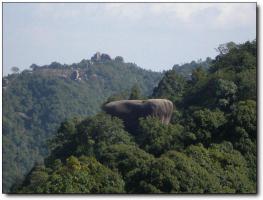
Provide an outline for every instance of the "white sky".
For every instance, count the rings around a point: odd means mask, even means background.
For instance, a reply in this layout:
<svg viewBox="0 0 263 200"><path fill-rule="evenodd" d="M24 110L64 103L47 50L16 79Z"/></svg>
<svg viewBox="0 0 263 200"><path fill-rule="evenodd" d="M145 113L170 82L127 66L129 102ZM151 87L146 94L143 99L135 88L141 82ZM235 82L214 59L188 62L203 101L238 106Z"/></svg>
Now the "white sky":
<svg viewBox="0 0 263 200"><path fill-rule="evenodd" d="M256 38L256 3L125 3L121 4L117 3L3 3L3 67L5 76L12 66L17 66L22 70L27 68L33 63L40 65L49 64L54 61L68 64L79 62L83 59L89 59L97 51L109 54L113 58L119 55L126 61L135 63L143 68L159 71L170 69L173 65L192 61L200 58L204 59L208 56L213 57L218 53L214 49L220 44L232 41L240 43Z"/></svg>

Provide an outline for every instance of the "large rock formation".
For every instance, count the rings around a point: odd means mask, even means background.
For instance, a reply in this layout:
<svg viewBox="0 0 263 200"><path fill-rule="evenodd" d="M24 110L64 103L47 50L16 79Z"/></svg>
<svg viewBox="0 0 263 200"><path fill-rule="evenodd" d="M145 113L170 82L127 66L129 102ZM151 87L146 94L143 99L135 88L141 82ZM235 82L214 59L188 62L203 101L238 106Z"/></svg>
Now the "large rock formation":
<svg viewBox="0 0 263 200"><path fill-rule="evenodd" d="M142 117L153 116L153 117L157 117L162 123L167 124L170 122L173 110L173 103L170 101L166 99L150 99L146 100L123 100L110 102L104 105L102 108L105 112L113 116L115 116L123 120L125 125L127 129L133 129L137 127L138 125L138 119Z"/></svg>

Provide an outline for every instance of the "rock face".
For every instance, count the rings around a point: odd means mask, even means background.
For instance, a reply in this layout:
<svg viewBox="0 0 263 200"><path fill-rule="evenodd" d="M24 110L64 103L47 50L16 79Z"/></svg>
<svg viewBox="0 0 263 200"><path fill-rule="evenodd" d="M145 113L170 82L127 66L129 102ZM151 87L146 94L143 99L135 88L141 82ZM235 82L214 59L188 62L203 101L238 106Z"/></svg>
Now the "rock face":
<svg viewBox="0 0 263 200"><path fill-rule="evenodd" d="M142 117L153 116L153 117L157 117L162 123L167 124L170 122L173 110L173 103L170 101L166 99L150 99L146 100L125 100L115 101L105 104L102 108L106 113L119 118L123 120L125 125L127 129L133 129L138 126L138 119Z"/></svg>
<svg viewBox="0 0 263 200"><path fill-rule="evenodd" d="M78 70L74 70L71 76L71 79L74 80L81 80L81 78Z"/></svg>

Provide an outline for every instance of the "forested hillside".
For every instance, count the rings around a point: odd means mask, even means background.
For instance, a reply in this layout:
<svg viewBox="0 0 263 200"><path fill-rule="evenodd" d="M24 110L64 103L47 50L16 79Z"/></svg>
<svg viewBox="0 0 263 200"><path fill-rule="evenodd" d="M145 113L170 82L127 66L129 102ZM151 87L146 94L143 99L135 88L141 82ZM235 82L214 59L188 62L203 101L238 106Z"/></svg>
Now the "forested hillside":
<svg viewBox="0 0 263 200"><path fill-rule="evenodd" d="M175 107L171 123L167 125L162 124L158 119L150 117L141 119L137 133L130 133L125 129L121 120L102 113L88 117L76 117L62 123L56 135L50 143L51 154L45 159L45 163L36 165L27 176L23 183L14 187L12 192L27 193L255 193L257 181L256 157L257 153L257 89L256 75L257 69L257 50L256 41L236 45L226 45L216 58L211 61L211 65L207 71L201 67L194 69L190 79L184 77L173 69L167 72L154 90L152 96L154 98L166 98L173 101Z"/></svg>
<svg viewBox="0 0 263 200"><path fill-rule="evenodd" d="M192 61L189 63L185 63L181 65L177 64L173 66L173 70L187 79L191 79L192 71L199 67L205 70L209 69L212 63L212 59L209 57L207 57L206 60L202 61L200 58L198 61Z"/></svg>
<svg viewBox="0 0 263 200"><path fill-rule="evenodd" d="M61 122L75 116L90 116L96 114L100 109L101 104L109 97L116 94L129 95L131 88L135 86L141 88L141 95L147 96L151 94L153 87L157 85L162 75L161 73L144 70L131 63L125 63L122 57L119 56L112 60L107 54L101 54L97 53L89 60L83 60L79 63L68 65L64 65L54 62L49 65L41 66L34 64L31 66L31 70L25 70L19 74L17 69L15 73L3 78L3 191L8 192L13 184L22 180L24 175L34 166L35 162L41 162L44 157L48 155L48 146L47 142L55 133Z"/></svg>

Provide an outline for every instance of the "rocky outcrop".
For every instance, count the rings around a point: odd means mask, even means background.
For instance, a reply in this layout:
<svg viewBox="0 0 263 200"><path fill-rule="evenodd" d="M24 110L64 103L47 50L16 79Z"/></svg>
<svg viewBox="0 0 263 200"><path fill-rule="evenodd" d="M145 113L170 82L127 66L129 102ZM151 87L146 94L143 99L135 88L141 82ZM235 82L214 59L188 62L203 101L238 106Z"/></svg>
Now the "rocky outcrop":
<svg viewBox="0 0 263 200"><path fill-rule="evenodd" d="M81 80L80 74L78 70L74 70L71 76L71 79L74 80Z"/></svg>
<svg viewBox="0 0 263 200"><path fill-rule="evenodd" d="M106 112L106 113L119 118L123 120L125 125L128 130L132 130L136 127L138 126L138 122L139 118L143 117L152 116L157 118L164 124L169 124L173 111L173 103L170 101L166 99L149 99L147 100L127 100L113 101L106 104L101 108Z"/></svg>

